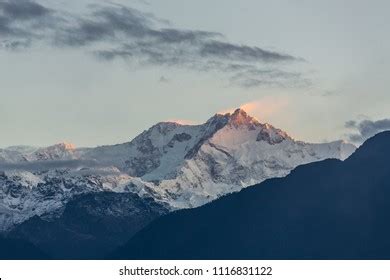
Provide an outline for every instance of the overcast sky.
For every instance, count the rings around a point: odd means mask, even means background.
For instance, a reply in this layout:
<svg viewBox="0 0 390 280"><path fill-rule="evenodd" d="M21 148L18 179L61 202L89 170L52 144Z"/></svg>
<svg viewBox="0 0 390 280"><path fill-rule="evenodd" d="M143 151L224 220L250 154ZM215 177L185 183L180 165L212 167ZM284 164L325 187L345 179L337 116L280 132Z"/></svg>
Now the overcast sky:
<svg viewBox="0 0 390 280"><path fill-rule="evenodd" d="M43 146L67 140L81 147L126 142L158 121L175 120L191 123L202 123L217 112L225 112L241 106L262 122L268 122L284 130L297 139L318 142L341 139L359 142L378 131L390 128L390 81L387 77L390 64L389 1L307 1L303 0L275 1L244 0L240 1L214 0L184 1L180 0L88 1L83 0L49 1L0 0L0 148L16 144Z"/></svg>

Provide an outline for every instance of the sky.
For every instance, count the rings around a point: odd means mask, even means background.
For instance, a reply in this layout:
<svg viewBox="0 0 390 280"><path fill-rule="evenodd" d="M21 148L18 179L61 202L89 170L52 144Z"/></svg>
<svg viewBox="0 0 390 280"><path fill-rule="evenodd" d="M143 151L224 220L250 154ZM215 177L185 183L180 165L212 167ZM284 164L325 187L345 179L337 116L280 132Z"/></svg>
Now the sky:
<svg viewBox="0 0 390 280"><path fill-rule="evenodd" d="M261 122L267 122L286 131L296 139L314 142L321 142L339 139L360 143L378 131L390 129L390 80L386 77L390 63L390 39L386 31L390 30L389 1L311 1L301 0L279 1L244 0L240 1L218 0L211 1L153 0L92 1L80 0L52 1L0 0L0 147L15 145L45 146L65 141L71 142L80 147L126 142L159 121L179 121L193 124L202 123L216 113L223 113L241 107Z"/></svg>

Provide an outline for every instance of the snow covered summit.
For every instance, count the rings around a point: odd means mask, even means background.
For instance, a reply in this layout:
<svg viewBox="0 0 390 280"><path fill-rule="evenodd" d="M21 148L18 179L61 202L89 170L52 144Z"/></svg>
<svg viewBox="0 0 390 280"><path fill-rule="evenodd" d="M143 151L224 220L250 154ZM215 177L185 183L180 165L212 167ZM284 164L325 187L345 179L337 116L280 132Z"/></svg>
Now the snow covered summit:
<svg viewBox="0 0 390 280"><path fill-rule="evenodd" d="M269 178L285 176L293 169L299 165L330 158L345 159L355 151L355 146L341 141L318 144L313 144L295 140L285 132L269 124L261 123L240 108L232 113L214 115L202 125L186 125L173 122L161 122L146 130L129 142L121 144L79 149L68 143L63 143L45 148L15 147L0 150L0 229L6 229L35 215L41 216L50 215L59 211L76 195L94 192L108 191L113 192L132 192L168 204L172 209L197 207L224 195L263 181Z"/></svg>

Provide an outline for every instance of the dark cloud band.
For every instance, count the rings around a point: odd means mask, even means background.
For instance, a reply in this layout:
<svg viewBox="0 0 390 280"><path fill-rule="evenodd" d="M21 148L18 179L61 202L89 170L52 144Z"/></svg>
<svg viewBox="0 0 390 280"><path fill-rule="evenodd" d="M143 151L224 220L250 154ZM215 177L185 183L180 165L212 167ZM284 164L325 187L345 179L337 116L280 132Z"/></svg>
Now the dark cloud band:
<svg viewBox="0 0 390 280"><path fill-rule="evenodd" d="M50 13L50 10L39 4L35 2L27 1L14 0L12 1L0 1L0 9L5 17L11 18L14 20L20 20L24 21L25 20L36 19L45 16Z"/></svg>
<svg viewBox="0 0 390 280"><path fill-rule="evenodd" d="M305 86L309 83L301 74L283 69L284 65L302 61L302 59L286 54L267 50L257 47L235 44L227 41L221 33L193 30L185 30L167 27L165 21L157 18L151 14L144 13L138 10L120 5L113 4L104 6L89 6L89 12L85 15L70 14L59 10L55 10L30 0L0 1L0 34L4 39L1 43L9 49L24 48L37 41L43 41L57 47L82 48L94 53L97 57L106 60L121 58L133 63L144 65L154 65L176 67L204 71L213 71L226 76L232 84L247 88L268 85L278 86L289 85Z"/></svg>
<svg viewBox="0 0 390 280"><path fill-rule="evenodd" d="M358 143L362 143L363 142L369 138L372 137L378 133L388 130L390 130L390 119L384 119L375 121L370 120L354 121L350 121L346 122L345 127L349 129L352 129L357 130L357 133L353 133L349 135L349 139L354 142Z"/></svg>

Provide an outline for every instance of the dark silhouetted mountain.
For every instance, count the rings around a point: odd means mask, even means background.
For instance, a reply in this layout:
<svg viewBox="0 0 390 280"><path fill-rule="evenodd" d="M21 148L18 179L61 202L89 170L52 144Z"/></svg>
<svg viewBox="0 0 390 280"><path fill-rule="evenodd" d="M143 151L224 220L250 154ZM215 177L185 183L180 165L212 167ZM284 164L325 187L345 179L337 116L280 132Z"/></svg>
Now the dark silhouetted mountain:
<svg viewBox="0 0 390 280"><path fill-rule="evenodd" d="M67 204L65 209L59 217L46 219L36 216L19 225L8 234L10 236L29 241L56 259L92 259L101 258L115 248L127 241L130 237L157 217L164 214L168 211L163 205L156 203L153 199L141 198L136 194L128 193L101 192L79 196L75 199Z"/></svg>
<svg viewBox="0 0 390 280"><path fill-rule="evenodd" d="M285 178L271 179L235 194L229 195L207 205L194 209L177 211L158 219L135 235L128 243L109 257L116 259L390 259L390 132L384 132L368 140L349 158L343 162L335 159L304 165L296 168Z"/></svg>
<svg viewBox="0 0 390 280"><path fill-rule="evenodd" d="M46 260L51 258L36 247L30 243L23 240L13 239L6 238L0 237L0 260Z"/></svg>

